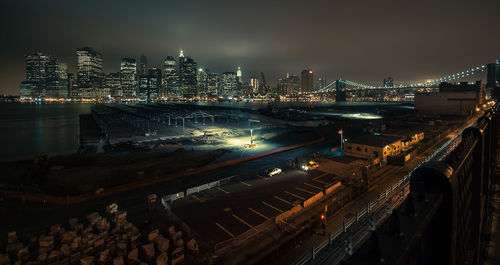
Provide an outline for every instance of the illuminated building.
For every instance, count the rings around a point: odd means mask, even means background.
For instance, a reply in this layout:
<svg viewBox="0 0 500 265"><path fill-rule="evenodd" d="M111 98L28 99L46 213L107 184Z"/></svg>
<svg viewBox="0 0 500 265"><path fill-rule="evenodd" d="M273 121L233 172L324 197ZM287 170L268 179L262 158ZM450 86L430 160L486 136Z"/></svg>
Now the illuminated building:
<svg viewBox="0 0 500 265"><path fill-rule="evenodd" d="M147 59L145 55L143 53L140 58L139 72L137 73L140 75L147 75L148 73Z"/></svg>
<svg viewBox="0 0 500 265"><path fill-rule="evenodd" d="M301 72L301 91L303 94L312 92L313 90L313 73L312 69L306 69Z"/></svg>
<svg viewBox="0 0 500 265"><path fill-rule="evenodd" d="M156 67L153 67L148 70L148 75L156 78L156 80L158 83L154 85L156 86L158 91L155 93L155 97L158 98L162 97L165 94L163 90L164 89L162 83L162 70Z"/></svg>
<svg viewBox="0 0 500 265"><path fill-rule="evenodd" d="M233 72L226 72L222 74L221 83L221 91L220 95L226 97L231 97L236 95L237 93L237 74Z"/></svg>
<svg viewBox="0 0 500 265"><path fill-rule="evenodd" d="M250 86L252 91L251 92L251 93L256 94L258 93L259 83L259 79L255 77L250 77Z"/></svg>
<svg viewBox="0 0 500 265"><path fill-rule="evenodd" d="M68 86L67 88L68 92L68 96L69 98L73 98L78 97L78 86L77 81L75 77L74 73L69 73L67 74L68 78Z"/></svg>
<svg viewBox="0 0 500 265"><path fill-rule="evenodd" d="M136 87L137 65L136 60L132 58L124 58L121 60L120 71L120 78L121 82L122 96L126 98L132 98L136 97L136 92L137 88Z"/></svg>
<svg viewBox="0 0 500 265"><path fill-rule="evenodd" d="M49 60L49 56L43 54L39 52L33 52L25 57L26 67L26 81L23 82L20 87L20 91L21 97L32 98L39 97L43 97L45 93L46 77L46 66Z"/></svg>
<svg viewBox="0 0 500 265"><path fill-rule="evenodd" d="M167 56L164 61L163 78L163 85L167 97L174 97L178 98L182 96L182 91L181 93L180 87L179 78L177 70L175 58L171 56Z"/></svg>
<svg viewBox="0 0 500 265"><path fill-rule="evenodd" d="M93 98L98 97L99 91L101 88L103 77L103 61L102 56L100 53L89 47L85 47L77 49L77 79L79 91L79 96L83 98Z"/></svg>
<svg viewBox="0 0 500 265"><path fill-rule="evenodd" d="M316 85L316 89L322 89L320 88L326 87L327 83L327 79L324 77L319 77L317 80Z"/></svg>
<svg viewBox="0 0 500 265"><path fill-rule="evenodd" d="M383 81L383 87L390 88L394 87L394 79L391 77L386 77L388 78L384 78Z"/></svg>
<svg viewBox="0 0 500 265"><path fill-rule="evenodd" d="M117 73L112 73L105 75L104 87L104 89L110 92L108 94L115 98L117 97L121 97L123 96L123 92L121 88L121 76L120 72L115 72Z"/></svg>
<svg viewBox="0 0 500 265"><path fill-rule="evenodd" d="M298 94L300 89L299 78L297 75L291 75L287 73L285 78L280 79L278 80L277 91L278 95L283 96L289 96Z"/></svg>
<svg viewBox="0 0 500 265"><path fill-rule="evenodd" d="M180 83L182 87L182 94L183 98L192 98L197 96L197 65L195 61L190 57L185 57L181 49L179 57L179 77Z"/></svg>
<svg viewBox="0 0 500 265"><path fill-rule="evenodd" d="M142 101L150 102L155 101L159 99L161 95L160 88L161 80L158 76L152 75L141 75L140 77L139 75L138 96L139 100Z"/></svg>
<svg viewBox="0 0 500 265"><path fill-rule="evenodd" d="M68 85L67 64L65 63L59 62L52 58L46 65L46 84L45 97L54 98L68 98Z"/></svg>
<svg viewBox="0 0 500 265"><path fill-rule="evenodd" d="M212 97L217 97L220 86L220 77L219 73L214 73L207 70L207 96Z"/></svg>
<svg viewBox="0 0 500 265"><path fill-rule="evenodd" d="M198 93L201 95L206 95L207 93L207 87L208 75L206 71L202 68L199 68L198 71L197 75Z"/></svg>

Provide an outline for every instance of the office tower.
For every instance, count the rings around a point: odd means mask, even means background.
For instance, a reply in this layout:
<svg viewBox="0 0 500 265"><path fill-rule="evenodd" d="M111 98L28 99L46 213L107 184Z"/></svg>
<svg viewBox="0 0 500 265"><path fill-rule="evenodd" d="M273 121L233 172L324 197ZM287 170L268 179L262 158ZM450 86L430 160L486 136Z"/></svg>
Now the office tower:
<svg viewBox="0 0 500 265"><path fill-rule="evenodd" d="M290 75L288 72L284 78L278 80L277 90L277 94L281 96L289 96L296 95L299 93L300 89L299 77L296 75Z"/></svg>
<svg viewBox="0 0 500 265"><path fill-rule="evenodd" d="M140 58L139 72L137 73L140 75L148 75L148 71L147 60L146 56L143 53Z"/></svg>
<svg viewBox="0 0 500 265"><path fill-rule="evenodd" d="M242 83L243 82L242 77L242 72L241 67L238 66L237 70L236 74L237 72L237 79L238 83Z"/></svg>
<svg viewBox="0 0 500 265"><path fill-rule="evenodd" d="M89 47L85 47L77 49L77 79L79 90L79 96L85 98L93 98L97 97L101 88L103 77L103 61L102 56L100 53Z"/></svg>
<svg viewBox="0 0 500 265"><path fill-rule="evenodd" d="M70 98L74 98L78 97L78 86L77 81L75 77L74 73L68 73L68 84L67 82L68 88L67 86L68 93L68 97Z"/></svg>
<svg viewBox="0 0 500 265"><path fill-rule="evenodd" d="M138 97L140 101L151 102L159 100L161 95L160 92L160 88L161 80L158 76L154 75L140 75L139 78L138 93Z"/></svg>
<svg viewBox="0 0 500 265"><path fill-rule="evenodd" d="M155 91L153 94L156 100L162 97L164 94L162 82L162 71L160 68L156 67L153 67L148 70L148 75L157 79L155 81L159 83L153 85L156 86L156 87L158 91Z"/></svg>
<svg viewBox="0 0 500 265"><path fill-rule="evenodd" d="M226 72L222 74L221 83L221 91L220 95L226 97L231 97L236 95L237 93L237 74L233 72Z"/></svg>
<svg viewBox="0 0 500 265"><path fill-rule="evenodd" d="M121 84L122 94L124 98L132 98L136 97L136 93L137 89L136 85L137 69L137 64L135 59L131 58L122 58L120 68L120 72Z"/></svg>
<svg viewBox="0 0 500 265"><path fill-rule="evenodd" d="M312 69L306 69L301 72L301 92L304 93L311 93L313 90L313 73Z"/></svg>
<svg viewBox="0 0 500 265"><path fill-rule="evenodd" d="M316 88L317 90L322 88L325 87L326 87L327 83L327 81L325 77L320 77L317 79Z"/></svg>
<svg viewBox="0 0 500 265"><path fill-rule="evenodd" d="M49 56L39 52L33 52L25 57L26 67L26 80L21 83L20 90L20 94L22 98L28 98L43 97L45 93L46 77L46 65L49 60Z"/></svg>
<svg viewBox="0 0 500 265"><path fill-rule="evenodd" d="M251 93L256 94L258 93L259 83L259 79L255 77L251 76L253 77L250 77L250 81Z"/></svg>
<svg viewBox="0 0 500 265"><path fill-rule="evenodd" d="M386 77L388 78L384 78L383 81L383 87L389 88L394 87L394 79L391 77Z"/></svg>
<svg viewBox="0 0 500 265"><path fill-rule="evenodd" d="M207 95L207 90L208 82L207 84L208 78L208 74L206 70L202 68L199 68L198 71L197 75L198 93L201 95Z"/></svg>
<svg viewBox="0 0 500 265"><path fill-rule="evenodd" d="M179 56L179 77L180 83L182 87L182 94L183 98L192 98L197 96L197 63L190 57L184 56L182 49Z"/></svg>
<svg viewBox="0 0 500 265"><path fill-rule="evenodd" d="M207 70L207 96L210 97L217 97L220 87L220 77L219 73L214 73Z"/></svg>
<svg viewBox="0 0 500 265"><path fill-rule="evenodd" d="M108 93L111 97L118 98L123 96L123 92L121 84L121 73L119 72L115 72L117 73L112 73L108 74L105 76L104 87L110 93Z"/></svg>
<svg viewBox="0 0 500 265"><path fill-rule="evenodd" d="M163 80L163 86L166 92L166 96L169 97L173 97L178 98L182 96L182 91L181 93L179 78L177 70L175 58L171 56L167 56L164 61Z"/></svg>
<svg viewBox="0 0 500 265"><path fill-rule="evenodd" d="M46 65L46 86L45 97L54 98L68 98L68 83L67 64L65 63L59 62L55 59L51 59Z"/></svg>

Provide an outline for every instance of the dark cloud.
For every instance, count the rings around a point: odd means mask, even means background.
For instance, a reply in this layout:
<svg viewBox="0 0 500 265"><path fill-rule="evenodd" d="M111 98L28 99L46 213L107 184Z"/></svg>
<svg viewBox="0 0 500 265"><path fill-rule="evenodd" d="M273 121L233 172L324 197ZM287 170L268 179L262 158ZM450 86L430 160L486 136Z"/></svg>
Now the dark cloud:
<svg viewBox="0 0 500 265"><path fill-rule="evenodd" d="M286 72L298 73L304 68L313 68L318 76L325 76L332 81L340 77L356 81L377 84L386 76L392 76L398 81L410 81L431 78L459 71L500 58L500 30L497 13L500 8L500 1L403 1L399 0L377 1L271 1L265 0L241 1L62 1L20 1L3 0L0 4L1 55L0 74L0 93L18 94L18 83L24 79L24 55L33 50L39 50L57 57L69 64L70 72L75 70L75 48L89 45L103 53L105 72L117 71L121 57L138 57L145 52L151 65L160 66L165 55L176 55L181 48L202 66L221 72L233 70L238 66L242 67L246 76L258 75L262 70L272 83Z"/></svg>

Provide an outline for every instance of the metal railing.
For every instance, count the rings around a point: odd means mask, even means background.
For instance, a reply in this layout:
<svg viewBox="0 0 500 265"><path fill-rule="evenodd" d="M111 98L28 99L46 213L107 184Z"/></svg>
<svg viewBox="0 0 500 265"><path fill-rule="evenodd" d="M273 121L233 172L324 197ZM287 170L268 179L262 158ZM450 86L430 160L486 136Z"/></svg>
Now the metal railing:
<svg viewBox="0 0 500 265"><path fill-rule="evenodd" d="M309 251L304 254L293 263L293 265L301 265L313 260L318 253L326 247L330 246L334 240L347 232L350 227L354 224L360 224L360 229L348 236L349 240L345 240L341 245L333 247L329 254L330 258L334 258L334 262L330 262L332 265L338 263L353 247L360 243L367 234L370 229L363 229L377 224L384 219L387 214L391 213L387 211L380 211L389 207L390 210L403 202L409 192L404 191L409 188L410 176L414 171L425 163L433 159L447 148L459 138L464 129L475 124L477 119L458 129L453 137L448 140L427 157L407 174L386 190L377 196L377 199L369 203L364 207L357 211L355 216L344 221L338 228L333 230L329 235L329 237L320 241ZM391 205L386 205L387 198L396 190L400 190L400 195L394 203L390 200ZM369 213L373 213L375 219L369 222L359 223L359 220ZM364 235L362 236L357 236L356 232Z"/></svg>

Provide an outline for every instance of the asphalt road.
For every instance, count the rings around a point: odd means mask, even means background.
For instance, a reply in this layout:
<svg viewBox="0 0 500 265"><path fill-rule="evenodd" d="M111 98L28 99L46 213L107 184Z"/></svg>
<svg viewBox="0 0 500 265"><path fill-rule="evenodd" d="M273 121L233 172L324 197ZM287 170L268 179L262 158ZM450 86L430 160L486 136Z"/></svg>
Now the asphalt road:
<svg viewBox="0 0 500 265"><path fill-rule="evenodd" d="M171 205L174 213L182 219L204 239L216 243L226 240L239 235L250 229L258 232L258 225L289 209L338 181L330 174L317 170L307 172L295 169L285 170L279 175L269 177L258 173L265 168L256 168L243 174L240 181L194 194L180 200L174 201Z"/></svg>

